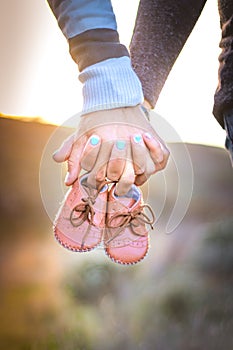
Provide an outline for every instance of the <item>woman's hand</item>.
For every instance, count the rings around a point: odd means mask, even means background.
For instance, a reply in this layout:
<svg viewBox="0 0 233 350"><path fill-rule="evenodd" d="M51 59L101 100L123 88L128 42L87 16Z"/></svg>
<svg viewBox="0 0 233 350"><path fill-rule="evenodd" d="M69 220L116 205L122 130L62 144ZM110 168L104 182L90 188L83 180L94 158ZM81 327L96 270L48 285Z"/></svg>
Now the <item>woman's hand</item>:
<svg viewBox="0 0 233 350"><path fill-rule="evenodd" d="M71 185L78 177L82 168L89 172L88 181L91 186L96 187L107 177L110 180L118 182L116 190L118 195L123 195L127 193L133 183L139 186L143 184L153 174L165 168L169 156L169 152L165 144L156 133L146 117L140 106L128 107L99 111L82 116L77 131L67 139L53 155L54 160L58 162L68 161L68 172L65 181L66 185Z"/></svg>

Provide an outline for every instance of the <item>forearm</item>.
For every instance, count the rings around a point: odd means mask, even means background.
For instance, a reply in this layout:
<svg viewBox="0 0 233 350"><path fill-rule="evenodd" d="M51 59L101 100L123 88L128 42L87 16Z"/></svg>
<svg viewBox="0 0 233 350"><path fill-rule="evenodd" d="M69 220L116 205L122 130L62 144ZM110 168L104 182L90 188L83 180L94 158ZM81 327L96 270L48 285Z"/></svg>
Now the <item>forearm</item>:
<svg viewBox="0 0 233 350"><path fill-rule="evenodd" d="M101 0L101 2L94 0L74 0L70 1L64 0L47 0L54 14L63 33L68 40L71 56L78 65L80 71L91 65L106 59L120 57L129 55L125 46L120 44L117 29L117 25L114 13L112 8L111 1L107 0Z"/></svg>
<svg viewBox="0 0 233 350"><path fill-rule="evenodd" d="M71 56L78 65L79 70L81 73L79 78L83 85L84 104L83 113L88 113L92 111L103 109L110 109L120 107L137 105L143 101L143 96L140 82L133 70L130 63L128 51L125 46L120 43L117 30L117 26L110 0L100 0L102 1L91 0L53 1L49 0L50 6L58 21L60 28L68 40L70 52Z"/></svg>
<svg viewBox="0 0 233 350"><path fill-rule="evenodd" d="M66 38L69 39L86 31L94 29L103 28L114 30L116 30L117 26L115 17L110 0L103 0L99 1L93 0L48 0L49 5L53 12L58 22L58 24Z"/></svg>
<svg viewBox="0 0 233 350"><path fill-rule="evenodd" d="M213 112L216 118L220 124L224 127L224 115L233 110L233 5L232 1L220 0L218 1L219 7L220 21L221 25L222 35L220 43L220 47L222 51L219 57L218 87L217 87L214 100L214 107ZM232 133L232 139L233 137L233 131Z"/></svg>
<svg viewBox="0 0 233 350"><path fill-rule="evenodd" d="M184 0L141 0L140 3L132 40L131 41L130 50L132 65L142 84L145 99L154 107L167 78L178 56L193 28L201 12L206 0L192 0L188 1Z"/></svg>

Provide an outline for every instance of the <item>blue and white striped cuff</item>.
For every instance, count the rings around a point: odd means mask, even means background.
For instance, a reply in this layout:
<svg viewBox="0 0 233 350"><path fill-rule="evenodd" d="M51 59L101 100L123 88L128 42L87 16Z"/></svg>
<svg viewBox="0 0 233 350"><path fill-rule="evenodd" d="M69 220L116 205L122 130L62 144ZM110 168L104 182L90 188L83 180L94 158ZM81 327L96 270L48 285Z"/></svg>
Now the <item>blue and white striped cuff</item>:
<svg viewBox="0 0 233 350"><path fill-rule="evenodd" d="M90 66L83 70L79 75L79 79L83 84L83 107L82 114L86 114L91 112L122 107L135 106L143 102L143 95L141 83L135 72L133 71L129 57L124 56L124 57L108 59Z"/></svg>

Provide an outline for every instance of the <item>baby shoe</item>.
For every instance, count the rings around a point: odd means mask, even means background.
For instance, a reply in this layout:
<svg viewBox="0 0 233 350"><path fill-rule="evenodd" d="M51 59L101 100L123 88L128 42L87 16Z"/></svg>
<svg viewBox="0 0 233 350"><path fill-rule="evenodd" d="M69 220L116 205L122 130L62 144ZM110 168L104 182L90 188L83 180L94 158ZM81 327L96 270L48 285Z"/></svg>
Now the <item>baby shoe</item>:
<svg viewBox="0 0 233 350"><path fill-rule="evenodd" d="M115 193L115 185L113 185L109 191L105 230L104 239L105 252L113 261L122 264L134 264L142 260L147 254L149 247L149 241L148 226L152 229L155 219L154 213L149 205L143 203L142 193L136 185L132 185L130 191L124 196L117 196ZM143 211L147 208L151 218Z"/></svg>
<svg viewBox="0 0 233 350"><path fill-rule="evenodd" d="M73 251L82 252L89 251L93 249L102 241L105 224L105 220L108 191L108 187L105 183L97 190L88 186L86 173L75 182L67 193L54 221L54 231L55 237L60 244L66 248Z"/></svg>

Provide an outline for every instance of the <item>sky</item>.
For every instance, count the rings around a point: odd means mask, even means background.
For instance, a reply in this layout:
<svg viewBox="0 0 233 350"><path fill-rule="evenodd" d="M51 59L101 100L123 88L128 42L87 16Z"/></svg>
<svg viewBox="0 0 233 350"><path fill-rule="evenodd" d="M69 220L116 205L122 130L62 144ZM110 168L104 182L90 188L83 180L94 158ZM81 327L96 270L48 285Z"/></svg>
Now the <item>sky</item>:
<svg viewBox="0 0 233 350"><path fill-rule="evenodd" d="M81 111L82 105L82 87L78 79L78 70L76 65L70 57L66 40L57 25L56 21L45 0L23 0L19 1L11 0L6 1L0 0L0 28L1 32L0 41L1 48L0 67L1 90L0 99L0 112L9 115L35 117L40 117L50 123L62 124L68 118ZM220 38L219 19L217 9L217 0L208 0L201 16L172 70L161 94L155 111L163 117L176 131L184 142L208 144L220 147L224 145L225 133L221 128L212 115L213 97L217 84L218 56L220 52L219 45ZM138 5L138 0L113 0L112 2L117 20L121 43L128 46L131 37Z"/></svg>

